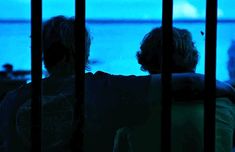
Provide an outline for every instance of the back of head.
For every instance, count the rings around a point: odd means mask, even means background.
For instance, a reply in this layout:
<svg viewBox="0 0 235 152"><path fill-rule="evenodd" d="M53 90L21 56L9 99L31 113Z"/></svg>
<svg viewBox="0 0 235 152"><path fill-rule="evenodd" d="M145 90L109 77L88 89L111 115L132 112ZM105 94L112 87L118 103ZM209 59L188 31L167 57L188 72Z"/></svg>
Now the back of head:
<svg viewBox="0 0 235 152"><path fill-rule="evenodd" d="M172 56L172 72L175 73L191 72L195 72L195 69L198 62L198 52L194 45L191 34L188 30L185 29L173 28L173 35ZM146 34L142 42L140 49L141 50L137 52L137 55L138 63L141 64L141 69L145 71L147 71L152 74L161 73L162 51L163 51L162 44L162 29L161 27L159 28L154 28L153 30Z"/></svg>
<svg viewBox="0 0 235 152"><path fill-rule="evenodd" d="M59 66L66 64L72 69L74 68L74 64L75 60L74 58L77 50L76 51L75 44L75 37L74 32L75 22L74 18L67 18L63 16L55 16L48 20L43 24L43 29L42 33L43 37L42 41L43 43L42 47L43 51L43 57L45 66L49 73L52 73L53 69L54 69ZM86 39L86 51L85 63L87 63L88 58L89 54L90 40L89 34L86 29L85 33Z"/></svg>

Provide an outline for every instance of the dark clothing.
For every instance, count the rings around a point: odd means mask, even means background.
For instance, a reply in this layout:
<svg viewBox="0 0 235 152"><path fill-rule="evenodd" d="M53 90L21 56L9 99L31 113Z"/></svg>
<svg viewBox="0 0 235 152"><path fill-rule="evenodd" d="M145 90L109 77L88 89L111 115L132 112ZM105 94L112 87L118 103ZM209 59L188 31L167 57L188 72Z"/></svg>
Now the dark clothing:
<svg viewBox="0 0 235 152"><path fill-rule="evenodd" d="M152 76L116 76L101 72L94 73L96 74L87 73L85 77L85 137L84 144L85 152L92 152L97 151L108 152L112 151L115 132L119 128L139 125L145 123L149 116L151 106L160 101L160 84L159 78L153 83L151 82ZM43 92L42 101L42 117L43 129L42 133L43 139L42 143L44 152L70 152L69 143L75 126L73 126L76 117L73 116L74 112L75 94L75 80L74 76L52 75L42 81ZM9 93L5 98L0 105L0 132L1 152L10 152L21 151L28 152L30 145L30 117L31 85L28 84L20 88ZM191 98L199 98L203 97L204 79L202 75L192 74L175 74L173 77L173 97L183 99L186 95L186 99ZM225 97L229 98L233 101L235 95L234 90L220 82L217 82L217 96ZM149 99L149 88L153 85L158 88L156 91L156 98Z"/></svg>
<svg viewBox="0 0 235 152"><path fill-rule="evenodd" d="M26 80L16 80L6 79L2 79L0 76L0 87L1 85L0 90L0 103L1 101L7 93L8 92L19 87L24 84L26 84Z"/></svg>
<svg viewBox="0 0 235 152"><path fill-rule="evenodd" d="M7 151L11 152L18 151L25 151L29 150L27 146L29 145L30 127L30 109L26 106L28 106L31 99L31 86L32 85L28 84L8 93L0 105L0 123L1 121L0 128L0 139L3 145L0 151ZM42 99L46 99L42 101L45 104L50 101L57 96L61 96L64 98L68 98L72 95L74 98L73 90L74 92L74 86L73 88L74 82L72 76L66 77L61 76L57 77L51 76L51 77L44 79L42 84L43 88L43 95ZM22 121L20 116L20 122L16 119L18 115L23 115L24 121ZM50 108L50 111L44 111L47 112L51 112L53 108ZM55 114L51 116L55 117ZM25 128L27 129L22 129L22 127ZM24 107L20 109L23 105ZM28 108L26 111L23 109L27 109ZM27 123L24 122L28 121ZM61 121L56 121L59 122Z"/></svg>
<svg viewBox="0 0 235 152"><path fill-rule="evenodd" d="M130 76L126 77L122 76L113 76L102 72L98 72L94 75L90 73L86 74L85 95L85 151L97 151L97 149L104 152L112 150L112 145L115 131L119 128L127 125L140 123L145 119L147 111L147 105L145 99L148 89L149 77L142 77ZM1 152L8 151L13 152L20 149L23 151L29 150L30 142L30 123L25 123L30 120L30 111L29 104L31 96L31 85L28 84L20 88L9 93L0 105L0 134L2 145ZM53 109L47 107L55 106L57 107L64 106L64 103L58 99L54 100L57 96L65 97L64 98L73 105L75 100L74 97L75 87L74 80L74 76L60 76L52 76L47 78L42 81L43 93L42 101L43 105L44 113L52 113ZM44 119L42 121L45 125L45 135L50 131L46 130L53 130L53 134L48 137L46 136L44 141L49 138L53 140L59 140L54 134L67 134L65 132L72 134L68 129L69 127L64 125L60 125L60 123L66 123L62 120L57 120L56 115L59 112L57 111L50 115L43 115L43 117L53 117L50 119ZM75 110L73 109L64 114L69 115L65 118L71 120L67 125L73 124L72 116L68 113ZM44 146L44 151L51 151L51 146L46 144L54 142L47 141ZM56 130L50 129L56 125L49 125L49 121L52 124L53 120L57 123ZM59 103L62 105L51 104L53 105L47 104L53 100ZM62 147L56 148L54 146L55 151L61 150L63 147L65 150L67 145ZM68 142L68 139L62 139L66 137L60 137L64 142ZM123 87L123 84L129 84L127 85ZM60 107L59 110L64 109ZM21 145L27 145L24 147ZM71 130L73 129L70 125Z"/></svg>
<svg viewBox="0 0 235 152"><path fill-rule="evenodd" d="M234 88L235 88L235 79L231 79L225 82L229 84ZM235 152L235 133L234 131L233 140L233 145L234 149L233 152Z"/></svg>
<svg viewBox="0 0 235 152"><path fill-rule="evenodd" d="M171 119L171 146L172 152L204 152L204 135L203 137L204 129L204 106L203 102L204 90L203 92L204 84L204 80L202 76L195 75L179 74L181 75L174 74L172 84L173 94L172 98ZM115 137L113 152L156 152L161 150L161 146L166 146L161 144L161 103L155 101L160 101L161 89L158 85L153 85L159 82L161 76L155 75L151 77L149 93L148 98L152 101L151 114L145 124L138 125L133 127L127 126L119 129ZM231 152L233 139L232 138L235 127L235 117L234 90L227 84L217 81L216 86L217 90L216 99L216 137L215 139L216 143L215 152ZM180 76L180 78L176 77Z"/></svg>
<svg viewBox="0 0 235 152"><path fill-rule="evenodd" d="M86 116L87 126L85 126L87 134L87 139L85 139L85 148L88 152L99 151L108 152L112 151L113 140L115 131L119 128L125 126L135 125L143 123L146 119L148 115L148 109L149 105L146 97L148 92L148 85L150 80L150 76L142 76L138 77L134 76L116 76L108 75L104 73L99 72L94 75L87 75L86 80L86 99L85 97L86 105Z"/></svg>

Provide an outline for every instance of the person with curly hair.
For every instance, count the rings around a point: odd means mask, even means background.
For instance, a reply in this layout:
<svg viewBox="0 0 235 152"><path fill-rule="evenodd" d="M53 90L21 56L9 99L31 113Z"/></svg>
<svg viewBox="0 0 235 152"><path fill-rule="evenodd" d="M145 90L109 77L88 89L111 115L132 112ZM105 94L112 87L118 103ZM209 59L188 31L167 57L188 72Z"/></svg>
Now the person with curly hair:
<svg viewBox="0 0 235 152"><path fill-rule="evenodd" d="M199 53L194 44L191 34L188 30L173 27L172 32L172 46L171 50L172 55L171 59L172 87L171 124L171 148L173 152L186 152L191 151L198 152L202 152L204 147L203 136L204 122L204 109L203 105L204 99L204 76L195 72L199 57ZM162 27L156 27L144 36L140 49L136 54L138 62L141 66L141 70L146 71L150 74L151 80L149 90L148 98L154 101L150 109L150 114L148 120L143 124L136 126L124 126L117 130L114 142L113 152L132 152L155 151L161 151L161 147L166 145L161 145L161 111L162 107L161 100L161 74L163 45L162 32L163 34ZM233 93L234 89L229 85L216 81L216 140L216 151L221 152L232 152L232 138L235 127L235 105L234 99L227 100L224 95L219 96L220 84L222 84L222 90L229 87ZM181 82L174 81L179 79L184 80ZM195 95L200 92L203 93L200 95ZM200 76L197 78L194 76Z"/></svg>
<svg viewBox="0 0 235 152"><path fill-rule="evenodd" d="M196 66L198 62L199 56L198 50L196 48L192 39L191 33L187 30L185 29L181 29L174 27L173 30L173 41L171 53L172 53L172 67L171 71L172 73L176 73L195 72ZM136 55L137 57L138 62L141 66L141 70L146 71L147 71L151 74L154 74L161 73L162 51L163 51L162 44L162 28L160 27L156 27L158 28L155 28L145 35L143 39L140 47L140 51L138 51Z"/></svg>

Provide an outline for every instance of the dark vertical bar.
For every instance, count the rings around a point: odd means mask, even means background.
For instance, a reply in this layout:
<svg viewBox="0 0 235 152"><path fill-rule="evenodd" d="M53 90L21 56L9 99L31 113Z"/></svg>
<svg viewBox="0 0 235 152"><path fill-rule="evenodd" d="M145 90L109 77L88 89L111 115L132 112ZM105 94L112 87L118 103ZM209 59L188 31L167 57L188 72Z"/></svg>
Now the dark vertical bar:
<svg viewBox="0 0 235 152"><path fill-rule="evenodd" d="M205 47L206 51L205 56L205 89L204 116L204 151L207 152L215 152L215 126L216 128L215 120L216 102L215 104L216 84L216 48L217 18L217 0L207 0L206 7L206 42Z"/></svg>
<svg viewBox="0 0 235 152"><path fill-rule="evenodd" d="M34 152L41 152L41 86L42 66L42 53L41 40L42 34L41 36L42 16L42 1L40 0L31 0L31 69L32 75L31 73L32 79L32 101L31 105L32 109L31 118L31 132L32 144L31 151Z"/></svg>
<svg viewBox="0 0 235 152"><path fill-rule="evenodd" d="M161 151L164 152L170 152L171 150L171 104L172 100L171 79L171 67L172 51L171 53L172 47L172 29L173 9L173 0L163 0L162 3L163 3L162 22L163 38L162 67L162 103L161 124Z"/></svg>
<svg viewBox="0 0 235 152"><path fill-rule="evenodd" d="M84 143L84 132L83 134L84 128L84 109L85 87L85 82L85 49L86 51L85 42L85 0L76 0L75 3L75 46L77 51L78 49L78 52L76 52L76 64L75 68L76 72L76 80L75 78L76 84L76 96L77 102L76 107L75 114L78 120L79 120L77 129L75 133L76 138L74 142L73 152L74 151L78 152L82 152L84 151L83 147Z"/></svg>

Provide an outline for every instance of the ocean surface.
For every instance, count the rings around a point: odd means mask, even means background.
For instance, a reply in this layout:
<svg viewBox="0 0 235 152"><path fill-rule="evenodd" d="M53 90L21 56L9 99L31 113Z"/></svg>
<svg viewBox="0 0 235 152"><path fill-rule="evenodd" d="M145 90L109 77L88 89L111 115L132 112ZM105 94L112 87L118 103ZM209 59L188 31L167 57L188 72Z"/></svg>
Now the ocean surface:
<svg viewBox="0 0 235 152"><path fill-rule="evenodd" d="M104 71L112 74L131 75L147 75L148 73L141 71L136 59L136 53L139 49L141 41L145 34L155 27L161 25L158 23L139 22L135 23L130 22L102 23L89 23L88 21L87 26L92 36L92 41L90 58L91 62L89 71L94 72L98 70ZM14 66L14 70L30 70L31 65L30 58L30 24L26 22L27 23L0 23L0 70L2 70L2 64L9 63ZM227 50L235 37L235 29L234 27L235 23L231 22L227 23L218 23L217 42L217 69L216 75L217 79L223 81L228 79L227 64ZM200 34L205 31L205 22L196 22L194 23L188 22L186 23L175 23L174 26L188 29L192 33L193 39L200 53L200 59L196 71L199 73L204 73L205 44L205 35Z"/></svg>

